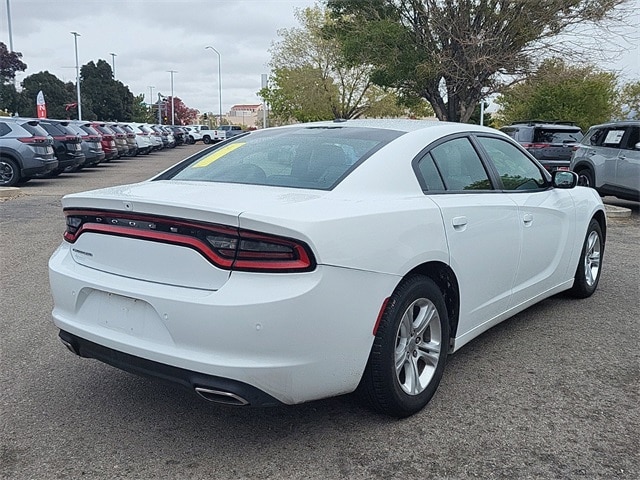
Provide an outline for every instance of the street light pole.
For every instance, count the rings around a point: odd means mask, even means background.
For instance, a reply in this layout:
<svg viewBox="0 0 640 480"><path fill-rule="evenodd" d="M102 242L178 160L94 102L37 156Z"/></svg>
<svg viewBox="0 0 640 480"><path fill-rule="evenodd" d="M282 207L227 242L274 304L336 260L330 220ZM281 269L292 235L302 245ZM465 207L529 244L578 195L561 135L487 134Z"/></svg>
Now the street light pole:
<svg viewBox="0 0 640 480"><path fill-rule="evenodd" d="M158 92L158 124L162 125L161 112L161 108L160 104L162 96L160 92Z"/></svg>
<svg viewBox="0 0 640 480"><path fill-rule="evenodd" d="M114 53L110 53L110 54L112 58L112 72L113 78L115 81L116 77L115 62L115 57L118 55Z"/></svg>
<svg viewBox="0 0 640 480"><path fill-rule="evenodd" d="M76 80L77 100L78 116L78 120L82 120L81 102L80 85L80 78L79 69L78 54L77 37L81 35L76 32L69 32L74 35L75 55Z"/></svg>
<svg viewBox="0 0 640 480"><path fill-rule="evenodd" d="M171 125L175 125L174 108L174 80L173 82L174 73L177 73L177 71L171 70L167 72L169 72L171 77L171 117L172 115L171 121Z"/></svg>
<svg viewBox="0 0 640 480"><path fill-rule="evenodd" d="M154 87L154 86L148 86L150 92L149 101L149 107L151 112L152 114L153 91Z"/></svg>
<svg viewBox="0 0 640 480"><path fill-rule="evenodd" d="M215 48L211 46L206 46L205 49L210 49L214 51L218 56L218 78L219 100L219 116L218 125L222 124L222 100L221 77L221 56L219 52Z"/></svg>
<svg viewBox="0 0 640 480"><path fill-rule="evenodd" d="M13 53L13 45L12 32L11 13L10 4L10 0L6 0L7 10L8 25L9 43L9 51Z"/></svg>

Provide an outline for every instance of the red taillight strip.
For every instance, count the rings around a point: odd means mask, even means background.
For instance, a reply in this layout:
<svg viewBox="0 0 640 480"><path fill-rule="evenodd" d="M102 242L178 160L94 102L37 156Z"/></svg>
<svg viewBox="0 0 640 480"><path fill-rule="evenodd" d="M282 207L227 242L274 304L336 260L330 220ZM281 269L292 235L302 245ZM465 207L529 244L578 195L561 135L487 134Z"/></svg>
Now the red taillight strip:
<svg viewBox="0 0 640 480"><path fill-rule="evenodd" d="M147 231L137 231L133 228L108 225L95 224L83 225L73 237L73 242L70 241L65 232L65 239L72 244L81 234L88 232L99 233L138 239L147 240L192 248L200 253L211 262L222 268L228 269L232 267L233 263L233 258L229 259L219 256L202 241L196 238L182 235L163 232Z"/></svg>
<svg viewBox="0 0 640 480"><path fill-rule="evenodd" d="M70 225L64 235L66 241L73 244L81 234L89 232L133 238L189 247L197 251L213 264L224 269L262 272L296 272L313 270L316 264L313 256L307 246L301 242L287 238L243 230L223 225L184 221L168 217L160 217L109 211L85 210L70 210L64 210L67 217L97 217L111 218L115 224L121 220L132 221L132 226L87 221L79 225L76 231L69 231ZM201 238L194 235L193 229L201 236L223 236L235 241L236 249L220 247L216 248ZM268 248L258 251L247 248L243 249L243 242L258 242L290 249L290 252L272 251ZM136 222L154 224L154 229L148 229L143 226L135 226ZM191 234L177 232L181 228L192 229ZM157 225L164 229L175 228L176 232L157 230Z"/></svg>

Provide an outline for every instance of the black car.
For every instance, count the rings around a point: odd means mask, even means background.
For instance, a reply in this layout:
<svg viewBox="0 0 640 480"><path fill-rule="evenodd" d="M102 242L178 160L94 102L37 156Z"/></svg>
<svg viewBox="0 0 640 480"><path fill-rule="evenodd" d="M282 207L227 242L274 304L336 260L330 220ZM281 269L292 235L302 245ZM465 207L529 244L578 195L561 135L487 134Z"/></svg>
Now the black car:
<svg viewBox="0 0 640 480"><path fill-rule="evenodd" d="M67 126L82 138L81 148L85 156L85 161L81 168L95 166L104 160L106 156L101 143L101 134L92 127L90 122L80 121L69 121Z"/></svg>
<svg viewBox="0 0 640 480"><path fill-rule="evenodd" d="M86 159L81 146L82 141L81 137L65 125L63 121L47 119L41 119L40 124L48 133L53 139L53 144L54 152L58 160L58 167L48 174L50 176L56 176L65 171L72 171L82 167Z"/></svg>
<svg viewBox="0 0 640 480"><path fill-rule="evenodd" d="M513 123L500 129L518 142L532 154L548 171L552 172L560 168L568 169L573 153L577 148L583 136L580 127L571 122L561 122L533 120Z"/></svg>

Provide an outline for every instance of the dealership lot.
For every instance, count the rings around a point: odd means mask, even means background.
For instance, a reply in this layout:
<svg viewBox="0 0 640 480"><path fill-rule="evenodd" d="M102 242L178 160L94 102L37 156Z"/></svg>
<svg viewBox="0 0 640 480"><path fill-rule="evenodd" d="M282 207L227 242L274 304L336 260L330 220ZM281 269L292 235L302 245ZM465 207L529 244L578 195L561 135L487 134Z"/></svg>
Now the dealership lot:
<svg viewBox="0 0 640 480"><path fill-rule="evenodd" d="M2 312L0 417L0 478L506 478L638 478L640 474L640 411L638 342L640 310L640 228L637 204L613 202L634 209L631 217L610 220L601 284L594 296L580 302L558 295L493 328L450 358L441 388L428 406L413 417L399 421L375 415L349 396L291 407L244 409L212 405L186 391L122 372L97 362L75 358L60 343L50 318L51 306L46 261L61 241L64 223L59 200L63 194L146 179L204 146L192 145L142 158L125 159L52 179L33 180L20 189L19 195L0 202Z"/></svg>

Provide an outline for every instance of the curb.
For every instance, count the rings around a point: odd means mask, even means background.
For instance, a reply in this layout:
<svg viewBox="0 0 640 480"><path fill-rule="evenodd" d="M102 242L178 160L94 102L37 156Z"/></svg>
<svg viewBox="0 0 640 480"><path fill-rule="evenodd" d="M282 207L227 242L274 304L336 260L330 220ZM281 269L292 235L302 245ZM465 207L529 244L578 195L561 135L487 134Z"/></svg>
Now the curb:
<svg viewBox="0 0 640 480"><path fill-rule="evenodd" d="M607 218L627 218L631 216L632 210L628 208L616 206L605 204L605 210Z"/></svg>
<svg viewBox="0 0 640 480"><path fill-rule="evenodd" d="M16 196L20 193L20 188L16 187L0 187L0 198L8 198Z"/></svg>

